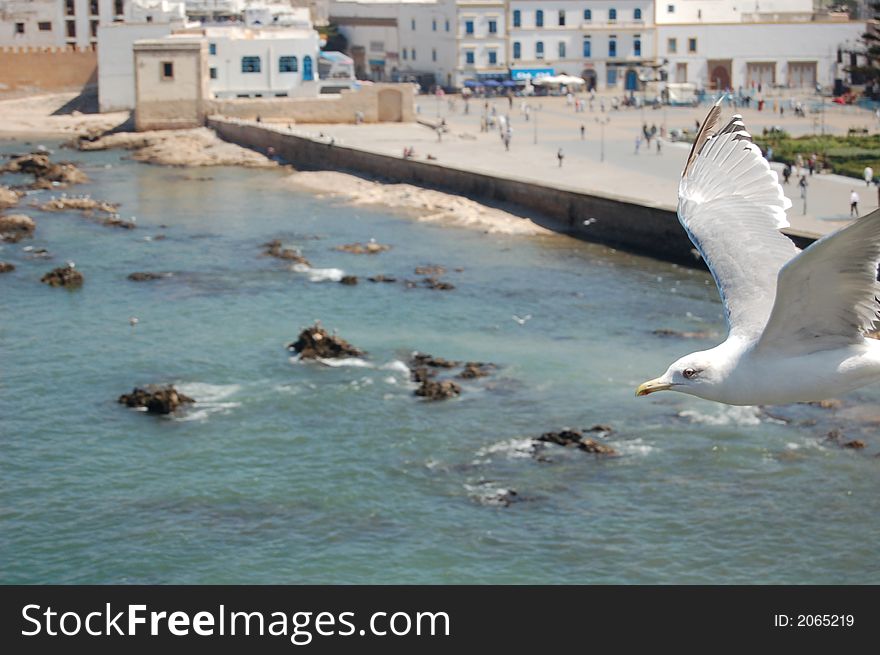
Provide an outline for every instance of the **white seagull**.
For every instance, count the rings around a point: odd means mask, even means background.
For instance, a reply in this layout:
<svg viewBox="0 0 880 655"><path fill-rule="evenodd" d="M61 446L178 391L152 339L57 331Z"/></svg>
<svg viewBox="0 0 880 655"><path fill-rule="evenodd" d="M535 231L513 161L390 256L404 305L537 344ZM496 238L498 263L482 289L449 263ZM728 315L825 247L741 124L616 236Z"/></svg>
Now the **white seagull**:
<svg viewBox="0 0 880 655"><path fill-rule="evenodd" d="M751 138L737 114L719 131L720 100L710 111L697 136L680 181L678 212L680 222L708 265L720 292L729 329L727 340L710 350L693 353L674 362L662 376L638 386L637 397L663 390L672 390L731 405L779 404L826 399L880 380L880 341L864 337L878 318L878 260L880 256L880 209L800 250L778 230L789 225L784 211L791 206L769 165Z"/></svg>

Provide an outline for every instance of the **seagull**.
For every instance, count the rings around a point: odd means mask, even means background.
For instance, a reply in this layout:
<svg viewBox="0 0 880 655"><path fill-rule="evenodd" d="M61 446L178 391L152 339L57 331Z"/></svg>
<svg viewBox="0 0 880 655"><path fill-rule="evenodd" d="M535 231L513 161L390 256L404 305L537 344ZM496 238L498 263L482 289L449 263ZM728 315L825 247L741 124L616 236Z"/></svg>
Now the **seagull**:
<svg viewBox="0 0 880 655"><path fill-rule="evenodd" d="M518 315L514 315L513 314L512 319L520 325L523 325L532 318L532 317L531 313L523 317L519 317Z"/></svg>
<svg viewBox="0 0 880 655"><path fill-rule="evenodd" d="M697 135L679 184L678 219L706 262L720 292L729 329L727 339L715 348L686 355L672 364L663 375L638 386L637 397L667 389L730 405L767 405L822 400L880 380L880 341L864 337L878 319L878 260L880 256L880 209L800 250L779 229L789 225L784 211L791 206L771 168L746 130L741 115L734 115L719 131L721 99L709 113Z"/></svg>
<svg viewBox="0 0 880 655"><path fill-rule="evenodd" d="M139 319L134 316L129 317L129 322L132 328L133 328L139 323Z"/></svg>

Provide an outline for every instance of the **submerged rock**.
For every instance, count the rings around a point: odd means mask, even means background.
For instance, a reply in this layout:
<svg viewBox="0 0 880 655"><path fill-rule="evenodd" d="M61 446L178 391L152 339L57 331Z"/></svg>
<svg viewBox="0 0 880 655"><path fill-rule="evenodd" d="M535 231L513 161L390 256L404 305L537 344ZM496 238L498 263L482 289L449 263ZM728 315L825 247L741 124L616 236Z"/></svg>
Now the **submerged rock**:
<svg viewBox="0 0 880 655"><path fill-rule="evenodd" d="M445 282L435 277L427 277L422 280L422 286L430 289L437 290L454 290L455 286L451 283Z"/></svg>
<svg viewBox="0 0 880 655"><path fill-rule="evenodd" d="M52 212L74 210L88 213L93 212L101 212L116 216L119 204L104 201L100 201L87 197L70 197L62 196L60 197L54 197L43 203L35 206L43 211Z"/></svg>
<svg viewBox="0 0 880 655"><path fill-rule="evenodd" d="M579 430L569 429L564 429L559 432L547 432L536 438L536 441L542 443L551 443L566 447L575 447L585 452L600 455L617 455L617 451L608 445L602 444L592 439L586 438Z"/></svg>
<svg viewBox="0 0 880 655"><path fill-rule="evenodd" d="M431 276L438 276L442 275L446 273L446 269L442 266L436 265L428 265L416 267L414 271L416 275Z"/></svg>
<svg viewBox="0 0 880 655"><path fill-rule="evenodd" d="M181 405L195 403L195 400L178 391L170 385L164 387L151 385L144 388L134 388L131 394L123 394L118 398L118 402L132 408L145 408L149 413L160 414L169 414L177 410Z"/></svg>
<svg viewBox="0 0 880 655"><path fill-rule="evenodd" d="M824 399L826 400L815 401L811 401L806 404L811 406L816 407L823 409L837 409L842 408L843 404L840 400L836 399Z"/></svg>
<svg viewBox="0 0 880 655"><path fill-rule="evenodd" d="M0 274L10 272L15 270L15 266L11 263L0 261Z"/></svg>
<svg viewBox="0 0 880 655"><path fill-rule="evenodd" d="M826 440L834 442L842 448L857 450L863 449L867 446L864 441L857 439L847 441L843 441L844 435L842 431L838 429L833 429L827 433Z"/></svg>
<svg viewBox="0 0 880 655"><path fill-rule="evenodd" d="M411 356L408 365L411 370L418 367L453 368L459 365L459 362L442 358L437 358L425 353L416 352Z"/></svg>
<svg viewBox="0 0 880 655"><path fill-rule="evenodd" d="M35 231L36 225L33 219L23 214L9 214L11 215L0 216L0 241L15 243L26 237L31 237Z"/></svg>
<svg viewBox="0 0 880 655"><path fill-rule="evenodd" d="M363 356L365 352L353 346L341 338L330 334L316 323L315 325L305 329L300 333L297 340L287 345L287 349L298 354L301 359L320 359L355 357Z"/></svg>
<svg viewBox="0 0 880 655"><path fill-rule="evenodd" d="M652 334L663 337L673 337L695 339L705 339L717 336L716 333L708 331L680 331L665 328L661 329L656 329L652 331Z"/></svg>
<svg viewBox="0 0 880 655"><path fill-rule="evenodd" d="M491 371L495 368L495 364L476 362L466 362L462 371L457 377L463 379L473 379L489 376Z"/></svg>
<svg viewBox="0 0 880 655"><path fill-rule="evenodd" d="M391 249L391 246L377 243L373 241L371 241L365 244L357 243L345 244L334 248L338 251L347 252L353 254L377 254Z"/></svg>
<svg viewBox="0 0 880 655"><path fill-rule="evenodd" d="M41 282L49 285L53 287L78 287L82 285L84 281L83 275L71 265L57 268L47 273L41 278Z"/></svg>
<svg viewBox="0 0 880 655"><path fill-rule="evenodd" d="M265 255L280 259L291 261L298 264L302 264L306 266L311 266L310 262L298 251L290 248L284 248L280 239L275 239L263 245Z"/></svg>
<svg viewBox="0 0 880 655"><path fill-rule="evenodd" d="M15 157L0 168L0 172L31 174L35 177L31 188L51 188L55 186L83 183L88 181L88 177L72 163L68 162L52 163L48 155L40 153L34 153Z"/></svg>
<svg viewBox="0 0 880 655"><path fill-rule="evenodd" d="M460 395L461 391L461 387L457 384L449 380L437 381L429 378L423 380L420 386L413 392L417 396L423 397L428 400L442 400Z"/></svg>
<svg viewBox="0 0 880 655"><path fill-rule="evenodd" d="M344 285L358 285L358 277L351 275L346 275L341 278L339 282Z"/></svg>
<svg viewBox="0 0 880 655"><path fill-rule="evenodd" d="M142 272L135 272L127 275L128 280L137 282L157 280L170 276L172 274L168 273Z"/></svg>
<svg viewBox="0 0 880 655"><path fill-rule="evenodd" d="M394 283L397 281L395 277L391 276L381 275L377 275L368 278L369 281L375 283Z"/></svg>

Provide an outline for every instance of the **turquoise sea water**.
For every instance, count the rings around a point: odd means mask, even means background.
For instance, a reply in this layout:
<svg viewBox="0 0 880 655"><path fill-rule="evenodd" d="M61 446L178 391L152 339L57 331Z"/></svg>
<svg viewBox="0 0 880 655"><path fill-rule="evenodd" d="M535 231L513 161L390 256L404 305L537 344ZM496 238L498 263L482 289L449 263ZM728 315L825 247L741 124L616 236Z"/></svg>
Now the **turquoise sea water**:
<svg viewBox="0 0 880 655"><path fill-rule="evenodd" d="M281 188L282 172L233 169L168 169L127 162L121 153L62 153L84 164L93 182L67 191L120 203L122 217L137 216L138 230L107 228L75 214L29 211L39 224L35 240L0 246L0 258L18 266L0 279L0 583L863 583L880 581L880 507L876 388L850 394L837 411L797 405L769 410L729 408L670 393L634 399L635 384L661 373L674 358L720 341L654 336L654 328L724 333L717 293L708 275L560 237L516 238L426 224L375 209L355 208ZM444 293L392 284L314 282L261 253L260 245L273 237L300 248L315 266L415 279L414 266L441 263L457 289ZM437 403L420 402L400 365L414 349L453 359L495 362L499 368L489 379L466 382L460 399ZM283 346L315 319L369 353L369 366L332 368L291 362ZM539 462L525 449L528 437L567 426L586 428L598 423L614 427L607 440L622 456L604 459L553 446ZM115 399L136 385L173 382L201 402L178 419L159 418L125 409ZM83 289L71 292L39 284L41 274L71 259L87 278ZM337 253L334 246L372 238L394 248L377 256ZM862 451L845 450L824 439L833 427L868 444ZM172 277L144 284L125 280L132 271L169 271ZM49 248L53 260L28 260L26 245ZM512 488L519 502L499 506L500 493ZM523 326L511 317L532 314Z"/></svg>

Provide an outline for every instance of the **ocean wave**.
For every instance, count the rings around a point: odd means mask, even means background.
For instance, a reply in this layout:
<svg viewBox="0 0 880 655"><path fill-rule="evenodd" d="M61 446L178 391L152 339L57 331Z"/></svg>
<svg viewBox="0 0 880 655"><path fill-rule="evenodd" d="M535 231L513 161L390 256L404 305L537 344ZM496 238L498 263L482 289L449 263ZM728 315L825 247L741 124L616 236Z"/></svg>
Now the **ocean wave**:
<svg viewBox="0 0 880 655"><path fill-rule="evenodd" d="M613 442L613 446L621 455L639 455L644 456L649 454L656 450L656 447L646 442L641 438L635 438L637 439L617 441Z"/></svg>
<svg viewBox="0 0 880 655"><path fill-rule="evenodd" d="M687 419L692 423L713 426L725 426L729 425L744 426L755 426L760 425L762 421L760 409L755 406L725 406L717 409L713 412L704 412L696 409L684 410L678 413L678 417Z"/></svg>
<svg viewBox="0 0 880 655"><path fill-rule="evenodd" d="M531 457L534 452L536 443L534 439L530 438L514 438L498 442L482 448L476 452L476 456L482 458L488 457L494 454L502 454L510 458L522 458Z"/></svg>
<svg viewBox="0 0 880 655"><path fill-rule="evenodd" d="M293 272L304 274L308 276L309 281L314 282L323 282L327 281L334 282L339 282L345 274L344 270L336 268L314 268L304 264L299 263L291 266Z"/></svg>
<svg viewBox="0 0 880 655"><path fill-rule="evenodd" d="M231 384L221 385L199 382L190 382L188 383L180 383L176 385L181 392L195 399L195 404L190 406L179 416L174 416L175 421L202 421L214 414L220 413L225 414L242 405L238 402L225 400L239 392L242 387L238 384Z"/></svg>

